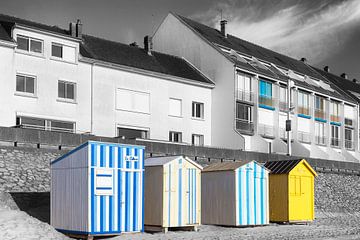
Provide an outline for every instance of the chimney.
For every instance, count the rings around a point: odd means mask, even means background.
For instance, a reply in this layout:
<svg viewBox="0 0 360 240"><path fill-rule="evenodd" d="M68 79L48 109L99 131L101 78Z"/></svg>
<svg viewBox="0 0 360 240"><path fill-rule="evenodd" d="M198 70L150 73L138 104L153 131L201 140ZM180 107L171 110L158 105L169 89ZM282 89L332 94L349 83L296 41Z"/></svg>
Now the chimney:
<svg viewBox="0 0 360 240"><path fill-rule="evenodd" d="M357 79L355 77L352 81L355 83L357 83Z"/></svg>
<svg viewBox="0 0 360 240"><path fill-rule="evenodd" d="M151 37L147 35L147 36L144 37L144 49L147 53L147 54L151 56L152 55L152 51L153 47L152 37Z"/></svg>
<svg viewBox="0 0 360 240"><path fill-rule="evenodd" d="M348 79L348 75L346 73L342 73L340 76L345 79Z"/></svg>
<svg viewBox="0 0 360 240"><path fill-rule="evenodd" d="M76 23L76 37L78 38L82 38L82 24L79 18Z"/></svg>
<svg viewBox="0 0 360 240"><path fill-rule="evenodd" d="M76 24L74 22L70 22L69 27L69 31L72 37L76 37Z"/></svg>
<svg viewBox="0 0 360 240"><path fill-rule="evenodd" d="M226 33L226 28L227 20L221 20L220 23L221 29L221 33L226 39L227 34Z"/></svg>
<svg viewBox="0 0 360 240"><path fill-rule="evenodd" d="M329 66L325 66L324 69L325 72L330 72L330 70Z"/></svg>
<svg viewBox="0 0 360 240"><path fill-rule="evenodd" d="M300 60L305 63L307 63L307 59L304 57L303 56Z"/></svg>

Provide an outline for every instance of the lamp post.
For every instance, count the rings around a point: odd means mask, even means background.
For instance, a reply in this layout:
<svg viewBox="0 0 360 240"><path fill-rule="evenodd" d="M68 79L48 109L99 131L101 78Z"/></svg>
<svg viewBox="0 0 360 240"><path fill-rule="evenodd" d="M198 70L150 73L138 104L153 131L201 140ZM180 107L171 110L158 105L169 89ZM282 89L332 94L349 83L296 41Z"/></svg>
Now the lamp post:
<svg viewBox="0 0 360 240"><path fill-rule="evenodd" d="M286 123L287 141L287 155L290 156L291 156L292 152L291 141L291 133L292 135L291 128L291 123L290 114L293 109L293 108L291 105L291 90L294 86L294 83L289 76L289 72L288 74L287 91L287 118Z"/></svg>

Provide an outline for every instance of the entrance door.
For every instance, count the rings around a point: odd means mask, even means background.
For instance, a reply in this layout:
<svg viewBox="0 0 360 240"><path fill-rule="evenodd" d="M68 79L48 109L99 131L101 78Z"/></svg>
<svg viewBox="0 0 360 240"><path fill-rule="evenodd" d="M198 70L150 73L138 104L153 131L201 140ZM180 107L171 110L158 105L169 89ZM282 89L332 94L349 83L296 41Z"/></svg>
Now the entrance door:
<svg viewBox="0 0 360 240"><path fill-rule="evenodd" d="M196 191L197 178L196 169L187 169L187 184L186 197L188 209L187 208L188 214L187 223L189 224L193 224L197 223L197 200L196 195L197 189Z"/></svg>
<svg viewBox="0 0 360 240"><path fill-rule="evenodd" d="M289 219L291 221L305 221L313 219L313 212L312 189L312 178L309 176L290 176L290 184L289 188L290 192L290 202L289 200L290 206L290 214Z"/></svg>

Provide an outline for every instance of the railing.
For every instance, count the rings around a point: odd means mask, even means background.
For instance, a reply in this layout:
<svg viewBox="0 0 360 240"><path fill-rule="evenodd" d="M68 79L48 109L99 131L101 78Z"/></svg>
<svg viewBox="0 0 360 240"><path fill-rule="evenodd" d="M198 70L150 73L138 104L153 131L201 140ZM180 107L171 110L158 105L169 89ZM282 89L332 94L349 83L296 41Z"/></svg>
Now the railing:
<svg viewBox="0 0 360 240"><path fill-rule="evenodd" d="M324 120L326 119L326 112L322 109L315 109L315 118L325 119Z"/></svg>
<svg viewBox="0 0 360 240"><path fill-rule="evenodd" d="M287 140L287 132L285 128L280 128L279 131L279 137L282 139ZM292 134L291 134L291 138L292 140L294 135Z"/></svg>
<svg viewBox="0 0 360 240"><path fill-rule="evenodd" d="M254 131L254 126L253 122L249 122L248 120L240 119L235 119L236 121L236 128L238 131L247 133L252 134Z"/></svg>
<svg viewBox="0 0 360 240"><path fill-rule="evenodd" d="M249 91L246 91L238 89L237 91L236 89L236 100L247 102L251 102L251 104L254 100L254 93Z"/></svg>
<svg viewBox="0 0 360 240"><path fill-rule="evenodd" d="M344 122L345 124L345 126L349 127L353 127L353 119L345 118Z"/></svg>
<svg viewBox="0 0 360 240"><path fill-rule="evenodd" d="M311 143L310 133L306 132L298 131L298 139L300 142L307 143Z"/></svg>
<svg viewBox="0 0 360 240"><path fill-rule="evenodd" d="M258 129L259 135L260 135L264 137L268 137L273 138L275 136L274 133L274 126L262 124L260 124L258 125Z"/></svg>
<svg viewBox="0 0 360 240"><path fill-rule="evenodd" d="M345 138L345 148L349 150L354 150L354 141L350 140L346 140Z"/></svg>
<svg viewBox="0 0 360 240"><path fill-rule="evenodd" d="M25 124L20 124L22 125L17 125L14 127L21 128L31 129L38 130L42 130L58 132L76 133L74 129L60 128L56 127L44 126L37 125Z"/></svg>
<svg viewBox="0 0 360 240"><path fill-rule="evenodd" d="M263 105L271 107L275 107L275 98L269 97L270 96L259 95L259 105Z"/></svg>
<svg viewBox="0 0 360 240"><path fill-rule="evenodd" d="M298 114L301 114L309 116L311 115L311 109L307 107L304 107L298 106Z"/></svg>
<svg viewBox="0 0 360 240"><path fill-rule="evenodd" d="M315 136L315 143L318 145L326 145L326 137L324 136Z"/></svg>
<svg viewBox="0 0 360 240"><path fill-rule="evenodd" d="M330 121L335 122L341 122L341 120L340 116L336 115L330 115Z"/></svg>
<svg viewBox="0 0 360 240"><path fill-rule="evenodd" d="M334 147L340 147L340 139L338 138L331 138L331 146Z"/></svg>

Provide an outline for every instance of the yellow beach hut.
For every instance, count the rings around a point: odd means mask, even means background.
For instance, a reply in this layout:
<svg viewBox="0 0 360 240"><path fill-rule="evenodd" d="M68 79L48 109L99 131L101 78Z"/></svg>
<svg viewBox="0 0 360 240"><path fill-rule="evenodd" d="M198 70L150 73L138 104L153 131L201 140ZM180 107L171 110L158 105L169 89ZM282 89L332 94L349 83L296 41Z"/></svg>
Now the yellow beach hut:
<svg viewBox="0 0 360 240"><path fill-rule="evenodd" d="M317 175L317 174L305 159L299 159L296 160L268 161L264 166L271 171L269 178L269 194L270 216L270 221L275 222L304 222L313 221L315 217L314 204L314 179Z"/></svg>
<svg viewBox="0 0 360 240"><path fill-rule="evenodd" d="M149 158L145 160L145 213L145 218L144 222L146 231L161 231L166 232L172 228L180 228L186 230L196 230L201 221L201 175L202 167L198 164L185 156L167 156L165 157L159 157Z"/></svg>

